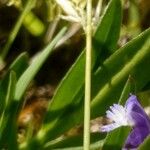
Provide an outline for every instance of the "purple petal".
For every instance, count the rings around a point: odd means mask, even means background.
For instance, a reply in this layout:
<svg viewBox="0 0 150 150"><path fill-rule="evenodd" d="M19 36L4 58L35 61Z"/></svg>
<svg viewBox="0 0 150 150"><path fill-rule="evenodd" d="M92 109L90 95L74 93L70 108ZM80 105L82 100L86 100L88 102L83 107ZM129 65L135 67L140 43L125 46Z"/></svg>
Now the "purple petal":
<svg viewBox="0 0 150 150"><path fill-rule="evenodd" d="M136 96L135 95L131 95L128 99L125 105L127 113L128 119L133 122L133 125L134 127L132 131L128 137L125 144L125 148L137 148L144 140L150 133L150 120L149 118L142 107L138 101Z"/></svg>
<svg viewBox="0 0 150 150"><path fill-rule="evenodd" d="M147 126L147 127L149 130L150 132L150 120L149 118L142 107L138 101L136 96L135 95L131 95L128 99L125 105L127 112L128 118L133 121L135 127L136 126Z"/></svg>
<svg viewBox="0 0 150 150"><path fill-rule="evenodd" d="M147 116L145 112L142 107L138 101L137 97L135 95L131 95L128 99L125 105L125 106L127 109L127 111L134 111L140 113L142 115L146 115L147 118Z"/></svg>
<svg viewBox="0 0 150 150"><path fill-rule="evenodd" d="M148 129L143 127L135 127L130 134L127 139L125 143L125 144L124 148L127 149L125 148L130 149L137 148L144 140L148 135L149 133Z"/></svg>

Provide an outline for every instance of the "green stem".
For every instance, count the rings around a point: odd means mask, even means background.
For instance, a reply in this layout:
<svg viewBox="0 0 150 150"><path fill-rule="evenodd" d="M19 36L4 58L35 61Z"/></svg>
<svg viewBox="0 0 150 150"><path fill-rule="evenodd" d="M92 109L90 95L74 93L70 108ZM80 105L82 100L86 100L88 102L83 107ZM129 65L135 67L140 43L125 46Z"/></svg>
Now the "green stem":
<svg viewBox="0 0 150 150"><path fill-rule="evenodd" d="M2 51L1 55L0 56L3 61L7 55L10 48L17 35L18 32L22 24L23 20L28 13L31 9L33 5L35 2L35 0L28 0L25 7L23 11L18 19L18 20L15 25L11 32L9 38L8 36L8 40Z"/></svg>
<svg viewBox="0 0 150 150"><path fill-rule="evenodd" d="M91 57L92 41L92 0L87 0L87 10L86 19L87 17L86 24L86 58L85 75L85 94L84 111L84 150L89 150L90 148L90 108L91 92Z"/></svg>

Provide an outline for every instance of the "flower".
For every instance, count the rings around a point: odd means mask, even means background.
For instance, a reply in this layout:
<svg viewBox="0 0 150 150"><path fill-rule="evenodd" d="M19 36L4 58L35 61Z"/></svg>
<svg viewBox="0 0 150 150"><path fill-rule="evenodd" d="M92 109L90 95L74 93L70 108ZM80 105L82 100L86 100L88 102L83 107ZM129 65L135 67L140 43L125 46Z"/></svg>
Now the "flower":
<svg viewBox="0 0 150 150"><path fill-rule="evenodd" d="M76 22L80 22L81 20L81 19L78 13L74 4L72 4L74 3L69 0L56 0L56 1L64 11L67 15L68 16L64 16L62 15L61 17L66 20Z"/></svg>
<svg viewBox="0 0 150 150"><path fill-rule="evenodd" d="M136 149L144 140L150 133L150 120L149 118L142 107L138 101L136 96L131 94L126 103L124 107L123 106L118 104L114 104L113 106L110 106L110 110L106 111L106 117L113 121L111 124L102 126L101 129L102 132L109 132L121 126L131 126L132 128L132 130L127 139L124 146L123 150L132 149Z"/></svg>

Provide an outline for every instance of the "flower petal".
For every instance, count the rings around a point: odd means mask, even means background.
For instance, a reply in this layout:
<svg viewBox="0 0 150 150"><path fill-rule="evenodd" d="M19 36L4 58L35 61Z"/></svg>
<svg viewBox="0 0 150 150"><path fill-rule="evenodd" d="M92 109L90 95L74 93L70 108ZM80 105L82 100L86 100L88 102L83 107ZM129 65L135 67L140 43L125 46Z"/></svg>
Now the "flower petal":
<svg viewBox="0 0 150 150"><path fill-rule="evenodd" d="M129 135L125 143L125 144L124 148L127 149L133 149L138 147L144 140L148 135L149 133L147 128L143 127L135 127Z"/></svg>
<svg viewBox="0 0 150 150"><path fill-rule="evenodd" d="M150 120L148 116L138 101L136 96L134 95L130 95L124 107L118 104L114 104L113 106L110 106L110 110L106 111L106 116L113 121L113 123L101 127L101 131L104 132L108 132L112 130L121 126L128 125L133 127L131 128L133 128L126 141L123 150L129 150L127 149L135 150L144 140L150 133Z"/></svg>
<svg viewBox="0 0 150 150"><path fill-rule="evenodd" d="M126 116L126 111L124 107L118 104L114 104L113 106L110 106L110 110L107 110L106 113L107 118L114 122L115 123L119 125L118 128L120 126L124 126L128 125L128 121L127 123L128 118Z"/></svg>
<svg viewBox="0 0 150 150"><path fill-rule="evenodd" d="M131 95L128 99L125 105L127 113L127 116L129 120L130 124L134 124L134 126L146 126L150 133L150 120L148 116L145 112L144 110L138 101L136 96L135 95Z"/></svg>
<svg viewBox="0 0 150 150"><path fill-rule="evenodd" d="M135 95L131 95L128 99L125 105L125 106L127 110L127 111L131 112L129 111L134 111L141 114L142 115L147 117L147 116L144 110L138 101L137 97Z"/></svg>
<svg viewBox="0 0 150 150"><path fill-rule="evenodd" d="M112 124L102 126L100 129L101 132L109 132L119 127L120 125L116 123L112 123Z"/></svg>

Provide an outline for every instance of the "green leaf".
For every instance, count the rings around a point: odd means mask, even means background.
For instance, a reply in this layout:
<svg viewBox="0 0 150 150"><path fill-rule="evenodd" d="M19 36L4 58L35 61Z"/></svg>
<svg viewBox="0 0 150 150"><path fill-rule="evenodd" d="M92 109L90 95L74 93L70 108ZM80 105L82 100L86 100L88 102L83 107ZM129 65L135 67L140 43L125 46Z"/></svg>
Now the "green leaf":
<svg viewBox="0 0 150 150"><path fill-rule="evenodd" d="M111 0L108 5L103 14L100 22L98 26L98 28L93 39L94 47L96 50L95 54L98 58L97 59L95 68L96 68L102 63L105 58L109 56L112 52L116 50L117 46L117 42L119 38L121 25L122 18L122 14L121 1L119 0Z"/></svg>
<svg viewBox="0 0 150 150"><path fill-rule="evenodd" d="M69 106L63 113L63 114L58 117L51 123L47 122L47 124L44 124L42 129L40 131L37 137L37 141L38 140L42 141L43 139L43 143L46 142L50 141L50 140L54 139L65 132L69 129L75 125L80 124L83 119L83 103L84 101L82 100L83 98L82 94L81 97L75 100L80 101L75 105L69 105ZM43 135L41 138L40 134L43 133ZM65 123L65 127L64 125ZM61 129L60 127L61 125Z"/></svg>
<svg viewBox="0 0 150 150"><path fill-rule="evenodd" d="M7 87L7 93L5 99L4 98L5 103L4 107L0 120L0 132L1 130L0 139L0 149L6 148L7 149L17 150L17 133L15 129L16 123L17 122L14 122L13 111L12 111L14 108L14 97L16 81L16 77L14 72L12 71L11 70ZM7 148L6 147L7 144Z"/></svg>
<svg viewBox="0 0 150 150"><path fill-rule="evenodd" d="M27 67L28 65L28 57L26 53L23 53L19 55L14 61L9 68L4 77L1 81L0 84L0 114L2 113L4 109L5 101L7 94L7 89L9 78L10 74L9 76L11 70L13 70L16 74L16 80L17 80Z"/></svg>
<svg viewBox="0 0 150 150"><path fill-rule="evenodd" d="M138 150L148 150L150 146L150 137L149 135L139 147Z"/></svg>
<svg viewBox="0 0 150 150"><path fill-rule="evenodd" d="M72 103L72 101L76 95L77 95L80 90L81 87L84 83L84 74L85 72L83 68L84 68L85 62L85 52L84 54L82 53L75 63L71 68L69 71L63 79L58 88L55 95L54 96L52 100L52 102L49 107L50 110L52 111L56 111L60 109L65 109L66 107L67 106ZM80 74L80 77L77 76ZM80 86L79 84L80 82Z"/></svg>
<svg viewBox="0 0 150 150"><path fill-rule="evenodd" d="M131 94L135 93L135 86L132 79L131 75L129 75L128 79L124 87L120 97L118 101L118 102L120 105L124 105L126 101L129 96L130 93L133 93Z"/></svg>
<svg viewBox="0 0 150 150"><path fill-rule="evenodd" d="M130 73L137 83L137 90L141 89L149 80L150 71L146 67L145 69L145 64L149 64L150 55L149 54L149 41L150 30L147 30L135 39L130 42L123 47L118 50L109 58L105 62L93 76L93 90L92 113L93 118L104 114L106 109L114 102L118 100L124 84L127 78ZM82 97L79 101L77 98L78 104L74 106L74 103L67 106L66 109L61 109L52 111L54 102L52 102L49 108L47 116L46 126L44 125L40 131L38 135L36 140L39 141L44 137L46 137L46 141L55 138L72 127L76 124L81 123L83 119L83 108ZM59 96L58 106L60 102L62 106L66 106L61 103L70 101L67 99L68 90L64 90L63 94ZM68 84L69 87L72 87L72 82L77 82L81 76L79 76L81 74L76 74L78 76L77 80L71 80ZM71 103L74 96L69 98ZM78 83L77 89L79 89L80 83ZM72 72L70 70L68 77ZM65 77L63 84L67 77ZM58 95L59 89L56 94ZM52 113L54 115L54 119L53 117ZM60 86L59 88L61 88L61 84ZM48 117L51 116L52 118ZM112 83L113 80L113 85Z"/></svg>
<svg viewBox="0 0 150 150"><path fill-rule="evenodd" d="M71 110L70 109L69 107L72 106L79 101L80 103L81 98L78 98L80 100L75 100L81 95L78 93L82 93L83 96L84 76L84 72L85 56L85 52L82 52L82 53L74 64L68 72L60 84L54 96L50 105L49 104L48 112L46 116L45 123L47 124L48 122L49 130L52 126L54 127L58 119L66 110L67 109ZM94 37L98 42L100 41L103 43L99 43L99 47L101 47L102 48L105 43L108 39L108 38L111 39L111 37L107 36L110 30L112 30L111 34L116 36L112 42L113 44L112 43L113 46L116 45L119 33L116 33L120 31L119 23L118 25L118 29L116 30L111 29L114 25L112 24L116 24L117 20L122 19L120 18L121 10L120 1L112 0L109 4L108 8L107 9L103 15L103 17L99 26L98 27ZM118 19L115 21L111 20L107 21L109 20L106 18L110 17L110 14L116 10L116 8L118 12L120 12L118 17L113 19ZM108 23L112 25L107 28L102 24ZM105 36L105 40L101 41L101 33L102 31L102 35ZM95 61L93 57L93 65ZM117 8L115 7L118 6ZM103 34L105 33L106 35ZM51 126L50 124L51 121Z"/></svg>
<svg viewBox="0 0 150 150"><path fill-rule="evenodd" d="M137 39L134 39L123 47L118 50L104 62L104 64L93 77L93 85L92 89L94 90L92 104L92 118L105 114L105 112L112 103L117 102L119 99L120 94L127 79L130 73L132 77L136 82L136 85L137 91L144 87L147 82L149 82L150 70L146 67L150 65L150 51L149 47L150 41L149 35L150 37L150 30L147 30L136 38ZM46 135L45 138L50 140L57 137L58 136L72 127L77 124L82 123L83 119L83 100L82 102L83 97L82 92L81 96L76 99L79 102L75 105L73 104L68 106L63 114L59 114L60 116L53 121L55 122L47 122L47 126L40 131L44 131ZM56 112L51 112L49 109L50 113L54 113ZM58 110L57 112L61 113L61 109L60 112ZM64 100L62 99L61 103ZM66 93L65 90L64 93ZM147 64L146 66L144 65Z"/></svg>
<svg viewBox="0 0 150 150"><path fill-rule="evenodd" d="M65 32L66 30L66 28L63 28L54 39L46 48L35 57L30 65L21 76L18 81L16 86L15 99L17 101L19 101L22 97L27 87L36 74L39 70L52 51L52 50L56 44L61 38Z"/></svg>
<svg viewBox="0 0 150 150"><path fill-rule="evenodd" d="M109 132L105 140L104 144L102 148L102 150L110 150L114 149L117 150L121 150L124 144L124 142L127 137L130 130L130 128L126 127L122 127L114 130L110 133Z"/></svg>
<svg viewBox="0 0 150 150"><path fill-rule="evenodd" d="M3 111L0 122L0 127L3 128L3 125L2 125L5 120L4 118L6 115L6 111L8 107L9 107L14 95L14 93L15 87L14 89L15 85L15 76L14 72L10 72L10 73L7 86L5 99L2 101L5 101L5 103ZM1 132L3 131L1 130L0 130Z"/></svg>
<svg viewBox="0 0 150 150"><path fill-rule="evenodd" d="M102 16L100 23L93 39L95 40L97 44L101 46L105 46L100 48L105 48L105 50L111 51L116 49L118 39L119 39L121 23L122 19L122 15L121 2L120 0L111 0L108 5L103 15Z"/></svg>
<svg viewBox="0 0 150 150"><path fill-rule="evenodd" d="M76 99L76 101L79 101L80 103L75 104L71 106L71 104L69 107L67 111L61 116L57 119L58 121L57 123L57 120L55 124L54 124L52 129L49 128L49 132L48 130L46 137L45 135L45 139L50 140L55 137L56 137L61 134L65 131L70 127L72 127L74 123L77 124L81 123L80 122L79 120L83 120L83 116L81 116L81 114L83 111L83 103L81 94L79 94L79 95ZM133 88L133 81L131 76L129 76L129 77L122 92L121 96L119 100L122 105L127 99ZM62 128L60 128L61 123L62 124L65 124L63 123L67 123L67 126L65 126ZM70 119L71 117L72 121L70 123ZM51 124L47 124L50 126L51 128ZM58 129L59 127L59 130L56 129ZM75 122L76 121L78 122Z"/></svg>
<svg viewBox="0 0 150 150"><path fill-rule="evenodd" d="M9 82L8 84L9 80L9 73L7 73L3 80L0 82L0 117L2 115L6 101L5 101L7 94L7 90L8 86Z"/></svg>
<svg viewBox="0 0 150 150"><path fill-rule="evenodd" d="M28 65L29 60L28 56L26 52L22 53L14 60L14 62L10 65L9 70L13 70L16 74L16 79L20 79L19 78L28 66L29 64Z"/></svg>
<svg viewBox="0 0 150 150"><path fill-rule="evenodd" d="M44 62L52 50L55 45L62 36L66 30L66 28L63 28L60 32L48 46L40 53L35 57L31 64L24 72L19 79L16 85L16 89L14 97L14 101L12 105L11 110L12 108L14 109L10 111L11 113L11 115L10 115L13 120L14 121L10 120L15 124L12 125L14 129L14 132L11 130L14 134L11 135L15 135L15 131L17 115L18 105L21 105L21 103L19 103L19 100L21 100L21 98L30 82L33 78ZM9 68L13 68L14 67L16 63L15 63Z"/></svg>
<svg viewBox="0 0 150 150"><path fill-rule="evenodd" d="M145 64L150 65L150 60L149 62L150 56L150 29L144 32L136 38L134 39L123 47L116 51L111 57L106 60L93 77L93 89L92 112L92 116L95 117L99 115L103 115L106 109L115 102L119 99L119 96L122 90L122 88L129 75L129 73L136 82L136 90L138 91L146 85L149 81L150 72L145 65Z"/></svg>
<svg viewBox="0 0 150 150"><path fill-rule="evenodd" d="M149 100L150 94L150 90L145 90L147 91L141 91L137 93L138 99L139 97L140 102L144 108L145 107L150 106L150 98Z"/></svg>

